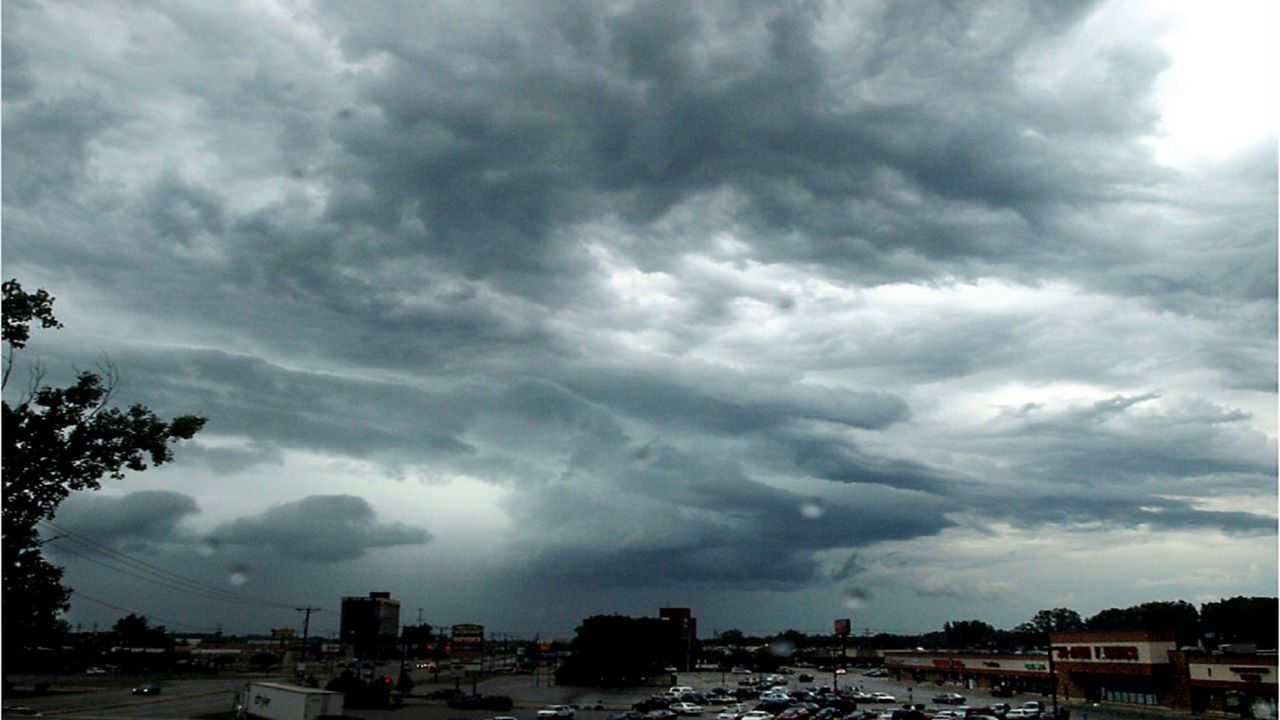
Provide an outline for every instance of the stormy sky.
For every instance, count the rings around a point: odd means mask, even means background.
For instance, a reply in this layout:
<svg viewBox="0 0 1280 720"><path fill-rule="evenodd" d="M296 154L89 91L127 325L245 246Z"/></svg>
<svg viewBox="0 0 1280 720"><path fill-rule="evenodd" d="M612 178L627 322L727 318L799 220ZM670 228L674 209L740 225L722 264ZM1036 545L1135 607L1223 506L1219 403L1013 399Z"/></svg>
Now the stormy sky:
<svg viewBox="0 0 1280 720"><path fill-rule="evenodd" d="M1275 4L1264 2L601 2L12 2L3 3L3 273L52 292L64 330L36 334L5 396L18 398L34 362L52 383L108 362L122 374L115 400L209 420L173 463L68 499L47 531L47 551L78 592L67 619L86 628L138 611L176 630L300 628L299 606L321 607L312 632L336 632L339 597L384 589L402 602L405 621L482 623L491 631L565 636L587 614L655 615L660 606L691 606L705 636L716 630L829 632L833 618L850 617L856 630L924 631L970 617L1008 628L1051 606L1091 613L1147 601L1275 594L1277 579L1277 188Z"/></svg>

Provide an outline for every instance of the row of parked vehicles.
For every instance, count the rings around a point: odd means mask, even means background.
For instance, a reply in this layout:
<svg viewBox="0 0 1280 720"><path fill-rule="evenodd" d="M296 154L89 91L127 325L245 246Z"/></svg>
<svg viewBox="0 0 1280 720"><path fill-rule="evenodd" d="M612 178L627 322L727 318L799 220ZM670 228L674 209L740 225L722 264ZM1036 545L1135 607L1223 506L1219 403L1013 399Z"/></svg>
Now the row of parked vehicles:
<svg viewBox="0 0 1280 720"><path fill-rule="evenodd" d="M763 676L756 679L741 681L737 688L715 688L704 693L687 686L672 686L667 692L651 696L634 704L631 711L610 716L609 720L673 720L677 718L702 716L710 705L720 707L714 720L851 720L862 717L890 718L898 708L878 712L866 709L866 705L898 704L898 698L887 692L864 692L858 689L809 688L794 690L788 688L785 677ZM902 718L900 711L894 720L987 720L1052 720L1040 701L1028 701L1020 707L1012 707L1007 703L995 703L991 706L971 707L965 705L966 696L952 692L942 692L933 697L934 704L952 706L947 709L929 709L922 705L904 708L912 711L911 718Z"/></svg>

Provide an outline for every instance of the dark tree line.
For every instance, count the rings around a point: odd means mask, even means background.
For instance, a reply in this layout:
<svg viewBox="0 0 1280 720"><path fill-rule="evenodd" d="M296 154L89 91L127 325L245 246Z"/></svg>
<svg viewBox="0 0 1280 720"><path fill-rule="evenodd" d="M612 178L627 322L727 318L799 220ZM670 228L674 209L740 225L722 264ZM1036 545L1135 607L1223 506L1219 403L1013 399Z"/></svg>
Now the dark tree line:
<svg viewBox="0 0 1280 720"><path fill-rule="evenodd" d="M608 686L630 686L640 684L648 677L661 673L666 666L679 664L687 651L670 622L656 618L635 618L619 615L600 615L586 618L578 628L569 648L570 655L556 672L557 683L565 685Z"/></svg>
<svg viewBox="0 0 1280 720"><path fill-rule="evenodd" d="M1027 621L1005 631L978 619L948 621L939 631L916 634L881 633L850 638L847 645L877 650L922 647L928 649L958 649L1009 651L1048 647L1050 633L1079 631L1132 630L1173 633L1179 646L1200 646L1212 651L1225 644L1252 644L1261 649L1275 649L1277 645L1277 618L1280 608L1276 597L1235 597L1202 604L1199 609L1184 600L1147 602L1124 608L1107 608L1088 618L1069 608L1041 609ZM749 665L777 657L777 653L762 648L789 647L799 652L836 647L840 642L832 635L809 635L790 630L770 636L748 636L737 630L727 630L704 644L730 659L726 663Z"/></svg>

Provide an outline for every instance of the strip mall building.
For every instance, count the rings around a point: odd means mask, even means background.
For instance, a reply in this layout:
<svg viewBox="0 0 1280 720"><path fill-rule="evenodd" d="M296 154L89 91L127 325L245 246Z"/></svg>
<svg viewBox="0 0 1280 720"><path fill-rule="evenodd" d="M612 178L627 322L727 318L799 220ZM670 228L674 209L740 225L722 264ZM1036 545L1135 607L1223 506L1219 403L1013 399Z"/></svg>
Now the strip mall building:
<svg viewBox="0 0 1280 720"><path fill-rule="evenodd" d="M1277 655L1207 653L1196 649L1178 649L1172 634L1126 631L1099 632L1057 633L1051 635L1052 659L1049 654L987 654L951 652L885 651L885 666L895 677L916 682L989 689L1002 685L1020 693L1051 694L1056 677L1059 698L1066 703L1080 701L1135 706L1159 706L1196 712L1211 711L1237 713L1251 712L1276 717Z"/></svg>

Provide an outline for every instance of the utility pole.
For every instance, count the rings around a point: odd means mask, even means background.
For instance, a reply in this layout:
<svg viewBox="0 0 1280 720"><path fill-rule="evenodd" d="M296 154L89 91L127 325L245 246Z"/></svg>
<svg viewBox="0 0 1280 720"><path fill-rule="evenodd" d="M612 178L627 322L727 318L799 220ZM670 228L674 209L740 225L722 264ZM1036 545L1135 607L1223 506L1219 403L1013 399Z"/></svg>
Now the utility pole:
<svg viewBox="0 0 1280 720"><path fill-rule="evenodd" d="M1053 716L1055 720L1059 720L1058 691L1058 684L1056 672L1054 664L1054 646L1050 640L1048 652L1048 667L1052 689Z"/></svg>
<svg viewBox="0 0 1280 720"><path fill-rule="evenodd" d="M312 612L319 612L321 608L307 606L295 608L296 611L305 613L304 618L304 628L302 646L302 651L300 668L304 673L308 649L309 623Z"/></svg>

